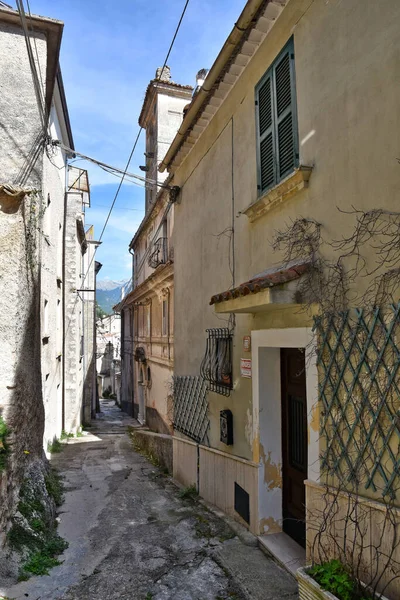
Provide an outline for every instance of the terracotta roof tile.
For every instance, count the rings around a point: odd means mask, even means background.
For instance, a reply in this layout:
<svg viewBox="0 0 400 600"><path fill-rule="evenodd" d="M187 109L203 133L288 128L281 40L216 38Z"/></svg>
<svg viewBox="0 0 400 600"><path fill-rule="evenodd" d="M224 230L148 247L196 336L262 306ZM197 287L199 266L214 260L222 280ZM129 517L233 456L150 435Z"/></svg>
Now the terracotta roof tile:
<svg viewBox="0 0 400 600"><path fill-rule="evenodd" d="M243 283L232 289L213 295L210 301L210 305L216 304L222 302L232 299L251 294L255 294L265 289L286 283L299 278L310 269L311 263L310 259L303 259L305 260L288 263L274 269L269 269L257 275L248 281Z"/></svg>

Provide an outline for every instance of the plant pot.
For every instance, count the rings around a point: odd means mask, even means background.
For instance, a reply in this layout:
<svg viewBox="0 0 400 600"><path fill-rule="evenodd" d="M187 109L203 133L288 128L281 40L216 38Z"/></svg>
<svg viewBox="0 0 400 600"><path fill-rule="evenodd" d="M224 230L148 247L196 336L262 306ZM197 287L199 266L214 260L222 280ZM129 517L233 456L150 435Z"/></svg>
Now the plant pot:
<svg viewBox="0 0 400 600"><path fill-rule="evenodd" d="M298 581L299 589L299 600L338 600L337 596L329 592L324 590L306 571L312 567L307 566L298 569L296 575ZM388 600L385 596L380 596L380 600Z"/></svg>
<svg viewBox="0 0 400 600"><path fill-rule="evenodd" d="M310 567L302 567L297 570L296 576L298 581L299 589L299 600L338 600L336 596L329 592L323 590L321 586L306 572Z"/></svg>

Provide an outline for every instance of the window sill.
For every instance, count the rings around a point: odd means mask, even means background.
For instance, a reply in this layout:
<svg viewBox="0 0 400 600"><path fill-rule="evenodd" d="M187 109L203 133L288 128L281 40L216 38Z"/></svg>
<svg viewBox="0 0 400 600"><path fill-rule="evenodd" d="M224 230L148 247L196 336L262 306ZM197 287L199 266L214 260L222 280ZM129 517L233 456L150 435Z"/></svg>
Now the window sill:
<svg viewBox="0 0 400 600"><path fill-rule="evenodd" d="M296 170L277 185L266 192L242 212L248 216L250 222L253 222L265 214L273 208L308 187L309 180L312 172L312 167L308 166L299 166Z"/></svg>

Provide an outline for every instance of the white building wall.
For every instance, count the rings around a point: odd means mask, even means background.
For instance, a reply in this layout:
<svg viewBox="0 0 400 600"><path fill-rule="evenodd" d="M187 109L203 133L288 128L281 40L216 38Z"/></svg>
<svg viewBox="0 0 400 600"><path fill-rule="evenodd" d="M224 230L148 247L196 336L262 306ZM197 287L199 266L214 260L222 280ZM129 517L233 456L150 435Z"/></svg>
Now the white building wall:
<svg viewBox="0 0 400 600"><path fill-rule="evenodd" d="M65 185L66 177L66 154L58 148L48 147L43 158L43 180L42 191L43 213L43 234L41 240L42 271L41 276L41 310L42 314L41 331L42 357L42 374L45 416L44 448L47 449L48 445L55 438L59 438L62 430L62 365L63 325L62 321L63 299L62 271L63 251ZM62 116L61 107L53 104L50 116L49 127L52 139L62 139L60 120Z"/></svg>

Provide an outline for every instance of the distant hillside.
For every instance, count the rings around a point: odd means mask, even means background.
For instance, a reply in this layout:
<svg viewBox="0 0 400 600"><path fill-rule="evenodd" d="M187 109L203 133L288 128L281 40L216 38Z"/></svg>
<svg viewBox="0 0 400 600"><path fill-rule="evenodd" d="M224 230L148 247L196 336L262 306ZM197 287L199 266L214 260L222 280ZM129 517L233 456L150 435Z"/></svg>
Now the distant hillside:
<svg viewBox="0 0 400 600"><path fill-rule="evenodd" d="M107 280L102 281L97 281L96 290L96 299L99 306L103 309L105 313L109 314L113 312L112 310L113 306L119 302L122 298L122 294L126 295L127 291L126 291L129 286L130 280L117 281Z"/></svg>

